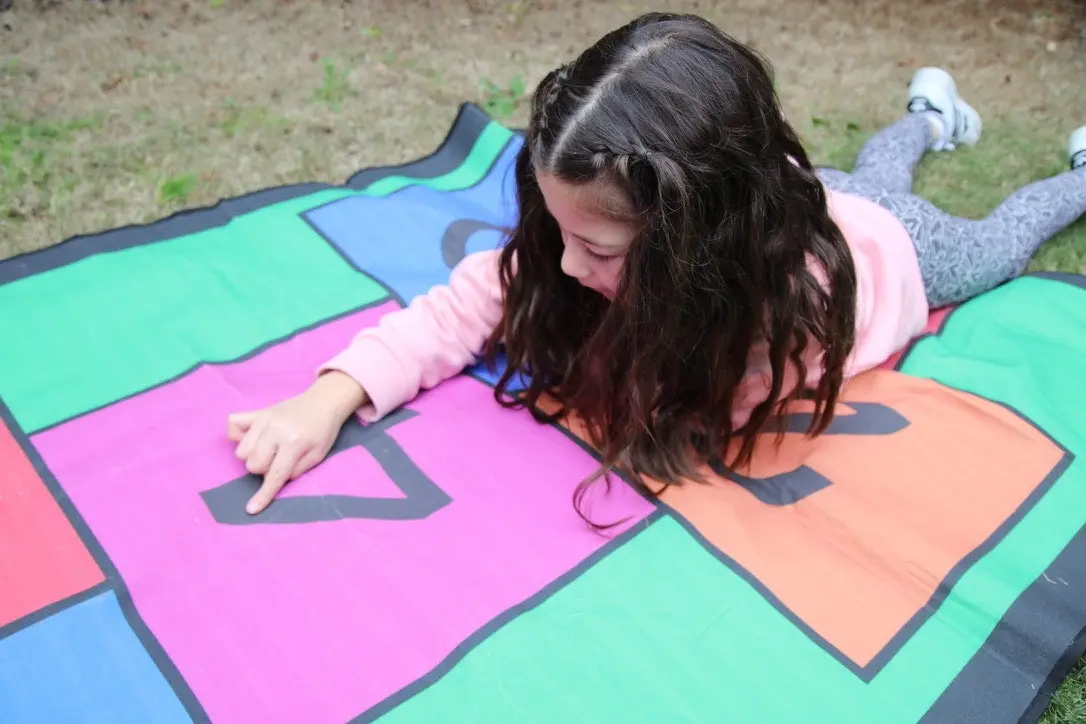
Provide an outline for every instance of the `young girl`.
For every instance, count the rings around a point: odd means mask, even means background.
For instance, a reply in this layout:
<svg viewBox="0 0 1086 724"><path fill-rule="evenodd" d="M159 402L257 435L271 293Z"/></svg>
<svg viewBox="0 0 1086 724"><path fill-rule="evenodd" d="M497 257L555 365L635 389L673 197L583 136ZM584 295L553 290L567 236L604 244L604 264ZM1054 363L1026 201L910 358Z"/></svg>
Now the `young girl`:
<svg viewBox="0 0 1086 724"><path fill-rule="evenodd" d="M851 173L828 169L816 172L794 130L782 116L768 66L758 55L697 16L651 13L609 33L570 64L551 72L536 88L524 145L515 165L520 217L503 249L469 255L443 284L359 334L347 348L323 366L310 389L268 408L230 416L228 432L248 470L265 478L246 510L263 511L286 482L321 462L351 413L372 422L502 346L509 362L495 395L503 405L534 407L545 392L584 422L606 470L615 467L668 484L695 477L708 456L735 449L732 467L748 463L756 438L792 400L813 399L812 435L828 426L845 379L879 365L923 329L931 308L963 301L1022 273L1037 247L1086 212L1086 125L1071 134L1069 171L1018 190L984 220L955 219L910 192L912 168L927 150L948 150L980 140L981 118L959 97L948 73L927 67L913 77L906 116L869 140ZM528 374L531 386L515 402L503 392L517 370Z"/></svg>

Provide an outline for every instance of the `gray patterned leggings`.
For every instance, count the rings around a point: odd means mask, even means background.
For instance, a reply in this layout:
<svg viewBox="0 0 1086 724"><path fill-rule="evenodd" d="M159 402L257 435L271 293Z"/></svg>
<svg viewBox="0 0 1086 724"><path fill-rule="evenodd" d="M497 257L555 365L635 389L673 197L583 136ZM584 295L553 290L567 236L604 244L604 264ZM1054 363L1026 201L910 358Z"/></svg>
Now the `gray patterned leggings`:
<svg viewBox="0 0 1086 724"><path fill-rule="evenodd" d="M822 167L818 173L828 188L864 197L888 209L904 224L916 246L929 303L935 308L964 301L1023 273L1038 247L1086 213L1086 166L1019 188L985 219L966 219L951 216L923 198L912 194L912 170L926 152L933 127L923 114L909 114L871 138L859 153L852 173Z"/></svg>

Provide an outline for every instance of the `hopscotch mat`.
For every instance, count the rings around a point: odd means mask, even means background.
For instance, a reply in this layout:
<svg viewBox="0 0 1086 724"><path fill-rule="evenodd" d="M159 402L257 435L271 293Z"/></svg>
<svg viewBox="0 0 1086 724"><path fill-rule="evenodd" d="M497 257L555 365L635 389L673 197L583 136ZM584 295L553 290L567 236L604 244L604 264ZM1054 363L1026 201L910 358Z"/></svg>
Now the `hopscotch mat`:
<svg viewBox="0 0 1086 724"><path fill-rule="evenodd" d="M1086 278L1040 274L1017 280L939 317L895 365L856 379L831 430L814 443L795 433L741 474L671 491L650 502L622 483L596 499L593 516L631 520L607 536L588 531L572 509L571 492L596 461L572 430L538 424L493 402L493 373L476 366L371 427L348 422L327 461L295 483L263 514L249 518L241 507L255 487L225 436L226 414L267 404L306 387L318 366L364 328L440 282L466 253L496 246L515 211L511 166L522 139L467 104L434 155L399 168L363 170L341 188L314 184L270 189L146 225L108 231L0 263L0 720L7 722L715 722L1033 722L1083 649L1086 624L1086 417Z"/></svg>

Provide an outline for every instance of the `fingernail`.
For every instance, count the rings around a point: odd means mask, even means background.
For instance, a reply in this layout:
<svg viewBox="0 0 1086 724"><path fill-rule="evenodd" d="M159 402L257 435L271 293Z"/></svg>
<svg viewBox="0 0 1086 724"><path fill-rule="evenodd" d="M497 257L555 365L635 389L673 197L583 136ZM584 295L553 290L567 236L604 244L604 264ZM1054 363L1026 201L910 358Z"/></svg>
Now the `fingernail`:
<svg viewBox="0 0 1086 724"><path fill-rule="evenodd" d="M257 505L254 503L248 503L246 506L246 511L249 515L253 515L257 513Z"/></svg>

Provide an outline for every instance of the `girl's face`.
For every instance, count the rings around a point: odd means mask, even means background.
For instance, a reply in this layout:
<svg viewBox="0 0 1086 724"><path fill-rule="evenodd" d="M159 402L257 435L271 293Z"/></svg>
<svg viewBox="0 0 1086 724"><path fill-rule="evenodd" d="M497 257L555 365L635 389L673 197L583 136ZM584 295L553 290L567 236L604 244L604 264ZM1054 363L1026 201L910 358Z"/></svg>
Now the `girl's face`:
<svg viewBox="0 0 1086 724"><path fill-rule="evenodd" d="M637 229L632 223L616 220L629 211L627 203L616 190L597 184L573 186L549 174L539 173L537 179L548 210L560 226L564 248L561 264L562 271L587 287L610 299L614 298L626 253L637 234Z"/></svg>

